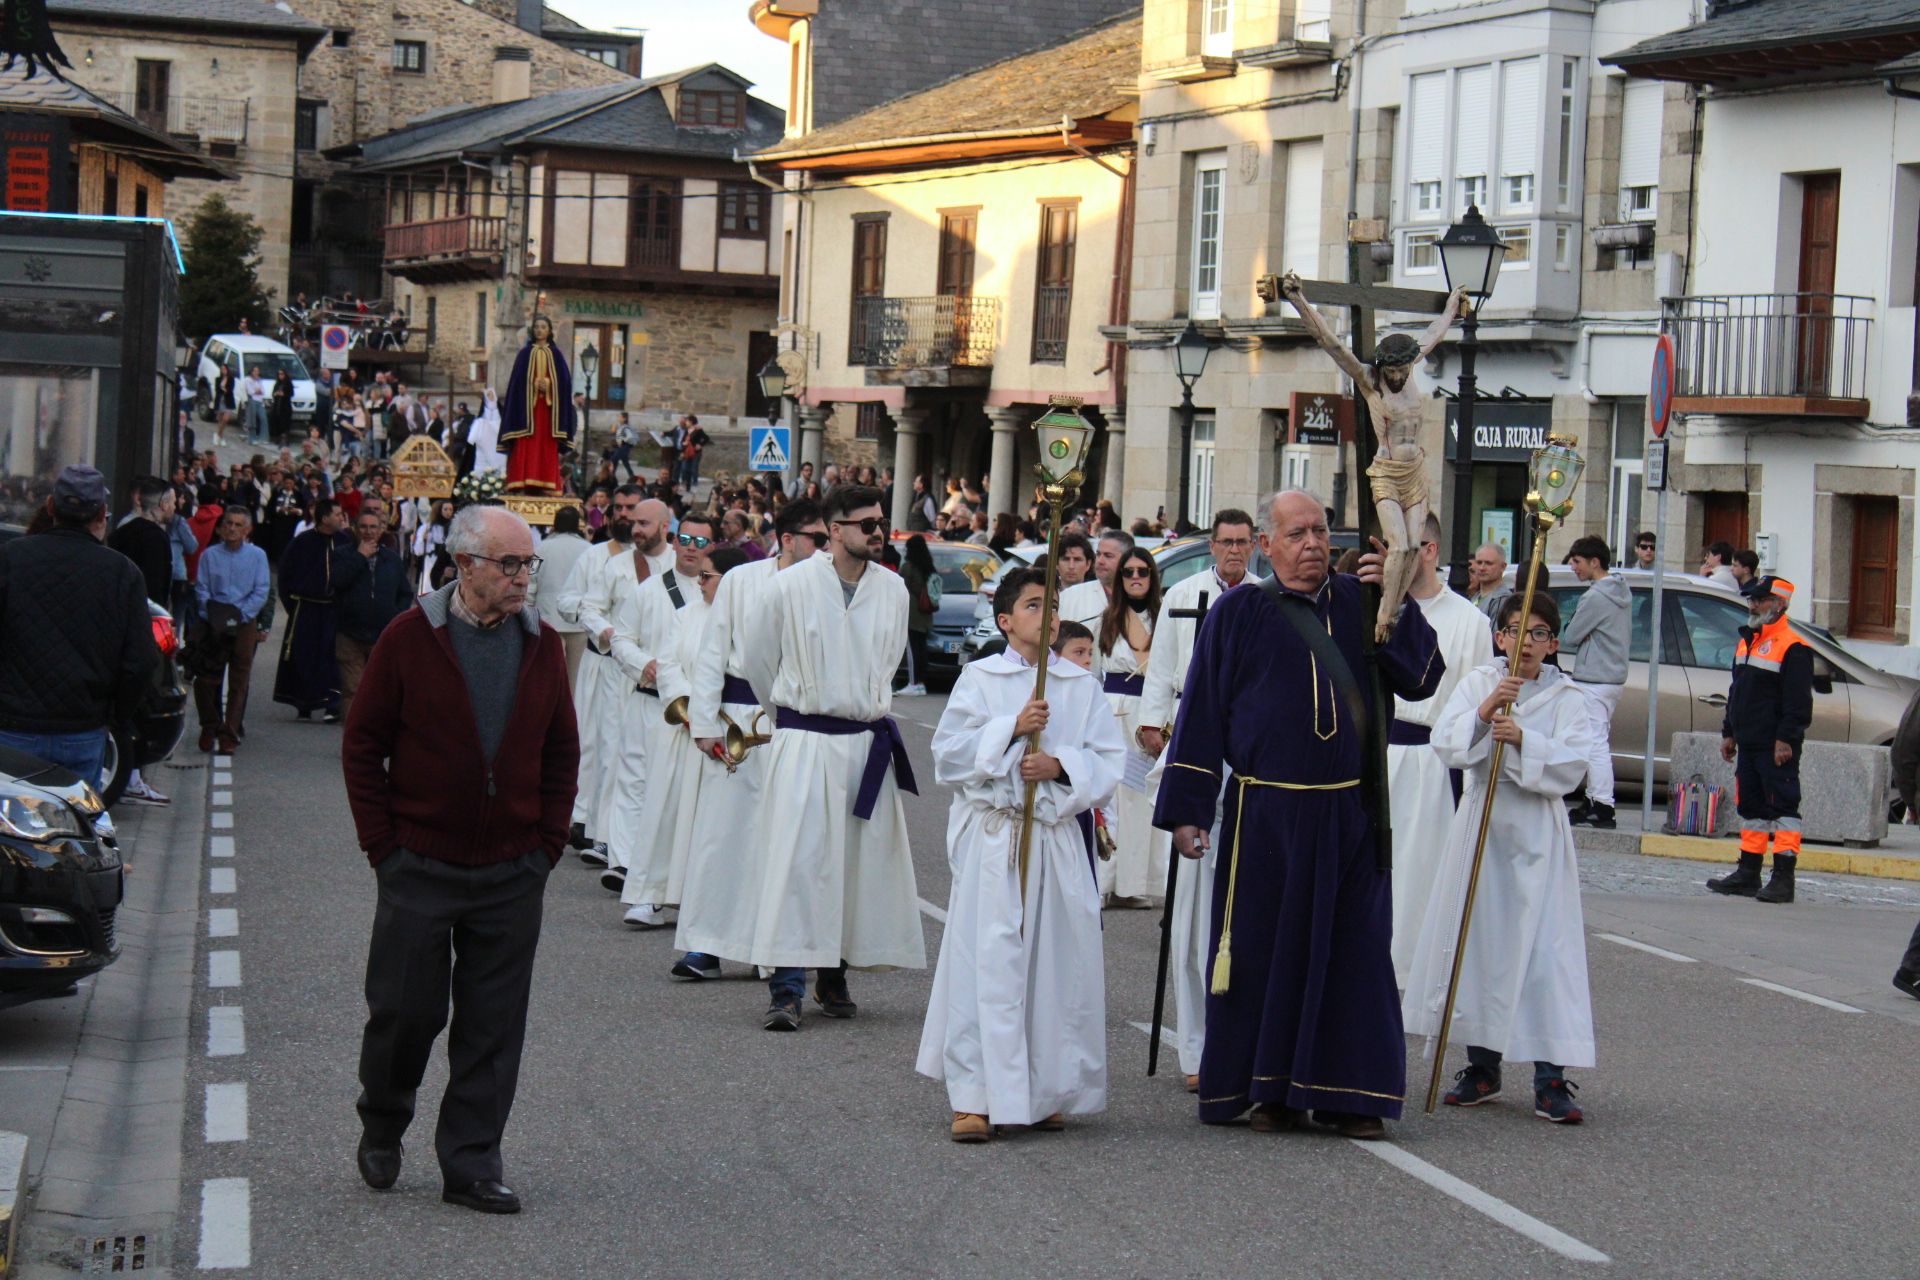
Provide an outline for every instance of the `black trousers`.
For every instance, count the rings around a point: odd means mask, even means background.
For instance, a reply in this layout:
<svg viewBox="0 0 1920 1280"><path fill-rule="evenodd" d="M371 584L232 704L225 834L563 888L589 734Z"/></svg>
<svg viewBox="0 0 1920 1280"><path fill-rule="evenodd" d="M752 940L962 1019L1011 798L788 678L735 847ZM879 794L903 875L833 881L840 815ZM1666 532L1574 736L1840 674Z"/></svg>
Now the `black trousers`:
<svg viewBox="0 0 1920 1280"><path fill-rule="evenodd" d="M1920 975L1920 925L1916 925L1899 969L1906 973Z"/></svg>
<svg viewBox="0 0 1920 1280"><path fill-rule="evenodd" d="M369 1013L362 1044L359 1073L363 1091L357 1104L367 1138L378 1145L398 1144L413 1118L416 1095L437 1037L453 1014L448 1043L449 1077L434 1140L445 1183L454 1186L502 1178L501 1141L517 1088L534 957L541 927L544 889L552 865L544 850L493 866L463 867L399 850L376 866L379 890L365 985Z"/></svg>
<svg viewBox="0 0 1920 1280"><path fill-rule="evenodd" d="M1761 822L1773 822L1783 818L1798 819L1801 794L1798 753L1783 766L1773 763L1772 743L1761 746L1740 746L1736 758L1736 808L1740 817Z"/></svg>

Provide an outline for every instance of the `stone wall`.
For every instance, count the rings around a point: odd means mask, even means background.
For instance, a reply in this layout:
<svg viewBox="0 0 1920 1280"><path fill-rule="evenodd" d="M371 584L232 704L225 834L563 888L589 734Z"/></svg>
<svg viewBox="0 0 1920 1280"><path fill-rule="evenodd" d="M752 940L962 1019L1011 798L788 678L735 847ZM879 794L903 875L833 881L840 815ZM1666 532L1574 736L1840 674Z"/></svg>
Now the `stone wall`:
<svg viewBox="0 0 1920 1280"><path fill-rule="evenodd" d="M219 191L232 206L250 215L262 229L260 279L278 302L287 298L294 162L295 84L300 69L294 37L221 32L217 35L121 27L99 23L59 20L54 29L76 65L68 74L77 84L114 102L131 101L138 59L169 62L169 95L179 99L213 99L245 104L245 138L231 157L215 156L239 175L235 181L181 180L168 184L165 213L182 229L209 192Z"/></svg>

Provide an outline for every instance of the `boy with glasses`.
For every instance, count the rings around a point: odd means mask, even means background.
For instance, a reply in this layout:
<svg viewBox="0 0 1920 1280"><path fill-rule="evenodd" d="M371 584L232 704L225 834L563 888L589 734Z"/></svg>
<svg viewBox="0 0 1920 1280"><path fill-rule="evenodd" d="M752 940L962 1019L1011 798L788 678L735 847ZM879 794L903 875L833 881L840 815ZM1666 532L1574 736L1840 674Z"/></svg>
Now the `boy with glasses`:
<svg viewBox="0 0 1920 1280"><path fill-rule="evenodd" d="M1562 797L1576 786L1587 768L1592 736L1589 701L1558 668L1544 664L1559 648L1560 616L1552 596L1541 592L1522 626L1518 591L1501 604L1496 620L1496 643L1504 656L1518 652L1518 660L1482 664L1462 678L1435 726L1432 743L1446 765L1466 771L1464 794L1450 829L1434 893L1429 900L1403 1001L1405 1029L1409 1035L1438 1035L1475 845L1488 799L1489 771L1494 743L1504 744L1502 771L1489 822L1473 922L1461 966L1453 1036L1467 1045L1468 1064L1444 1098L1447 1105L1471 1108L1499 1095L1503 1057L1534 1059L1534 1114L1553 1123L1576 1124L1584 1119L1564 1070L1595 1065L1594 1043L1576 852Z"/></svg>
<svg viewBox="0 0 1920 1280"><path fill-rule="evenodd" d="M1636 535L1634 544L1636 560L1634 567L1642 570L1653 571L1656 556L1657 544L1656 536L1651 531L1642 531Z"/></svg>

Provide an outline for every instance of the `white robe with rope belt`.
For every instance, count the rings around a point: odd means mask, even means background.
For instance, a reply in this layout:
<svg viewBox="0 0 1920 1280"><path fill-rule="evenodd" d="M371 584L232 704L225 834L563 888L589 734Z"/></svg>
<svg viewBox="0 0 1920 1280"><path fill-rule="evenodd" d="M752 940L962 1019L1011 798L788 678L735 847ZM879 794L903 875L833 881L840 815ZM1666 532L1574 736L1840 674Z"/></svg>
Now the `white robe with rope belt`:
<svg viewBox="0 0 1920 1280"><path fill-rule="evenodd" d="M1035 669L1015 655L1002 652L965 666L934 734L933 752L938 780L954 789L946 832L952 881L946 925L917 1059L919 1073L945 1081L952 1110L987 1115L996 1124L1026 1125L1057 1114L1083 1115L1105 1110L1106 1038L1100 900L1078 815L1105 802L1119 783L1125 748L1098 679L1071 662L1054 658L1048 674L1049 725L1042 735L1042 749L1061 760L1065 777L1038 785L1024 899L1017 855L1026 784L1018 776L1027 741L1013 732L1019 713L1032 696Z"/></svg>
<svg viewBox="0 0 1920 1280"><path fill-rule="evenodd" d="M616 708L611 725L616 733L618 724L616 693L622 679L600 640L600 633L611 625L614 576L622 571L631 577L632 547L611 543L591 547L576 560L556 603L561 616L587 633L588 644L573 683L573 698L580 742L580 761L572 822L584 826L590 839L604 839L605 831L596 827L596 814L606 763L603 748L609 726L606 707Z"/></svg>
<svg viewBox="0 0 1920 1280"><path fill-rule="evenodd" d="M1492 1049L1516 1060L1547 1061L1563 1067L1592 1067L1595 1053L1576 851L1563 800L1585 774L1592 733L1587 695L1557 668L1549 666L1523 688L1514 708L1523 742L1504 752L1449 1042ZM1434 728L1433 745L1445 764L1468 771L1419 936L1403 1006L1405 1030L1414 1035L1437 1036L1486 790L1493 739L1477 710L1507 672L1504 662L1483 664L1462 678Z"/></svg>
<svg viewBox="0 0 1920 1280"><path fill-rule="evenodd" d="M648 635L666 634L671 646L648 656L657 661L655 706L649 711L661 724L651 740L644 797L632 820L616 827L628 841L628 873L621 896L626 904L678 905L682 899L684 875L692 849L695 814L703 787L726 776L725 765L701 753L686 727L666 724L664 710L678 698L690 696L687 675L705 638L711 610L700 593L697 581L678 580L685 606L674 610L662 576L641 589L641 608L650 615L642 630Z"/></svg>
<svg viewBox="0 0 1920 1280"><path fill-rule="evenodd" d="M1155 787L1140 791L1123 785L1116 790L1111 806L1115 847L1112 858L1101 863L1101 890L1125 898L1159 897L1164 894L1168 859L1172 851L1171 834L1152 827ZM1099 622L1096 618L1093 628L1096 634L1095 675L1103 680L1106 675L1130 676L1151 667L1151 655L1144 669L1124 634L1117 636L1111 653L1098 651ZM1138 751L1136 732L1144 722L1139 713L1142 697L1123 693L1107 693L1123 743L1129 752ZM1145 618L1150 633L1156 619Z"/></svg>
<svg viewBox="0 0 1920 1280"><path fill-rule="evenodd" d="M845 961L855 969L925 968L925 941L901 793L890 764L881 776L877 803L869 820L853 814L873 736L868 733L834 734L780 727L767 745L760 836L743 854L736 892L745 899L730 929L702 951L767 967L822 967ZM747 655L748 679L772 720L776 707L864 722L877 721L891 712L891 680L906 642L908 593L900 577L875 562L865 565L850 604L830 556L818 556L777 574L765 598L764 641Z"/></svg>

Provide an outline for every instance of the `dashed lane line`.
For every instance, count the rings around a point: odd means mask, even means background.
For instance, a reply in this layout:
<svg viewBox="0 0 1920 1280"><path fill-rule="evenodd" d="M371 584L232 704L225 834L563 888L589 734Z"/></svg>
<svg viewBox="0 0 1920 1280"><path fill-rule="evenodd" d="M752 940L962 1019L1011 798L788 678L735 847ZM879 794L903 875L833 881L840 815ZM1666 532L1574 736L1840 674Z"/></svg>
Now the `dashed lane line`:
<svg viewBox="0 0 1920 1280"><path fill-rule="evenodd" d="M244 1055L246 1047L243 1008L239 1006L214 1006L209 1009L207 1057L227 1057Z"/></svg>
<svg viewBox="0 0 1920 1280"><path fill-rule="evenodd" d="M218 1178L205 1180L202 1184L198 1265L200 1270L245 1269L251 1266L250 1186L247 1178Z"/></svg>
<svg viewBox="0 0 1920 1280"><path fill-rule="evenodd" d="M233 836L211 836L209 844L209 856L213 858L233 858L235 853L235 841Z"/></svg>
<svg viewBox="0 0 1920 1280"><path fill-rule="evenodd" d="M215 829L229 829L233 828L234 818L232 812L223 810L212 812L209 816L210 825Z"/></svg>
<svg viewBox="0 0 1920 1280"><path fill-rule="evenodd" d="M236 988L242 985L240 953L236 950L209 951L208 960L208 987L215 989Z"/></svg>
<svg viewBox="0 0 1920 1280"><path fill-rule="evenodd" d="M235 937L239 932L239 914L237 908L209 908L207 934L211 938Z"/></svg>
<svg viewBox="0 0 1920 1280"><path fill-rule="evenodd" d="M231 808L233 803L233 793L229 790L216 790L212 792L211 801L212 806L218 808Z"/></svg>
<svg viewBox="0 0 1920 1280"><path fill-rule="evenodd" d="M947 914L944 909L920 897L918 903L920 911L932 919L944 925L947 920Z"/></svg>
<svg viewBox="0 0 1920 1280"><path fill-rule="evenodd" d="M212 776L212 785L216 787L229 787L233 785L233 774L229 771L215 771Z"/></svg>
<svg viewBox="0 0 1920 1280"><path fill-rule="evenodd" d="M248 1098L246 1082L210 1083L205 1088L205 1141L209 1144L246 1141L248 1134Z"/></svg>
<svg viewBox="0 0 1920 1280"><path fill-rule="evenodd" d="M1598 937L1613 943L1672 961L1686 963L1698 963L1695 958L1612 933L1597 933Z"/></svg>
<svg viewBox="0 0 1920 1280"><path fill-rule="evenodd" d="M1864 1013L1862 1009L1797 989L1756 978L1741 978L1742 983L1778 993L1838 1012L1853 1014Z"/></svg>
<svg viewBox="0 0 1920 1280"><path fill-rule="evenodd" d="M1160 1034L1163 1044L1177 1048L1178 1042L1176 1037L1171 1028L1163 1025ZM1150 1023L1135 1021L1129 1021L1128 1025L1151 1037L1153 1033Z"/></svg>
<svg viewBox="0 0 1920 1280"><path fill-rule="evenodd" d="M236 873L231 867L215 867L209 871L209 891L211 895L233 895L236 891Z"/></svg>

